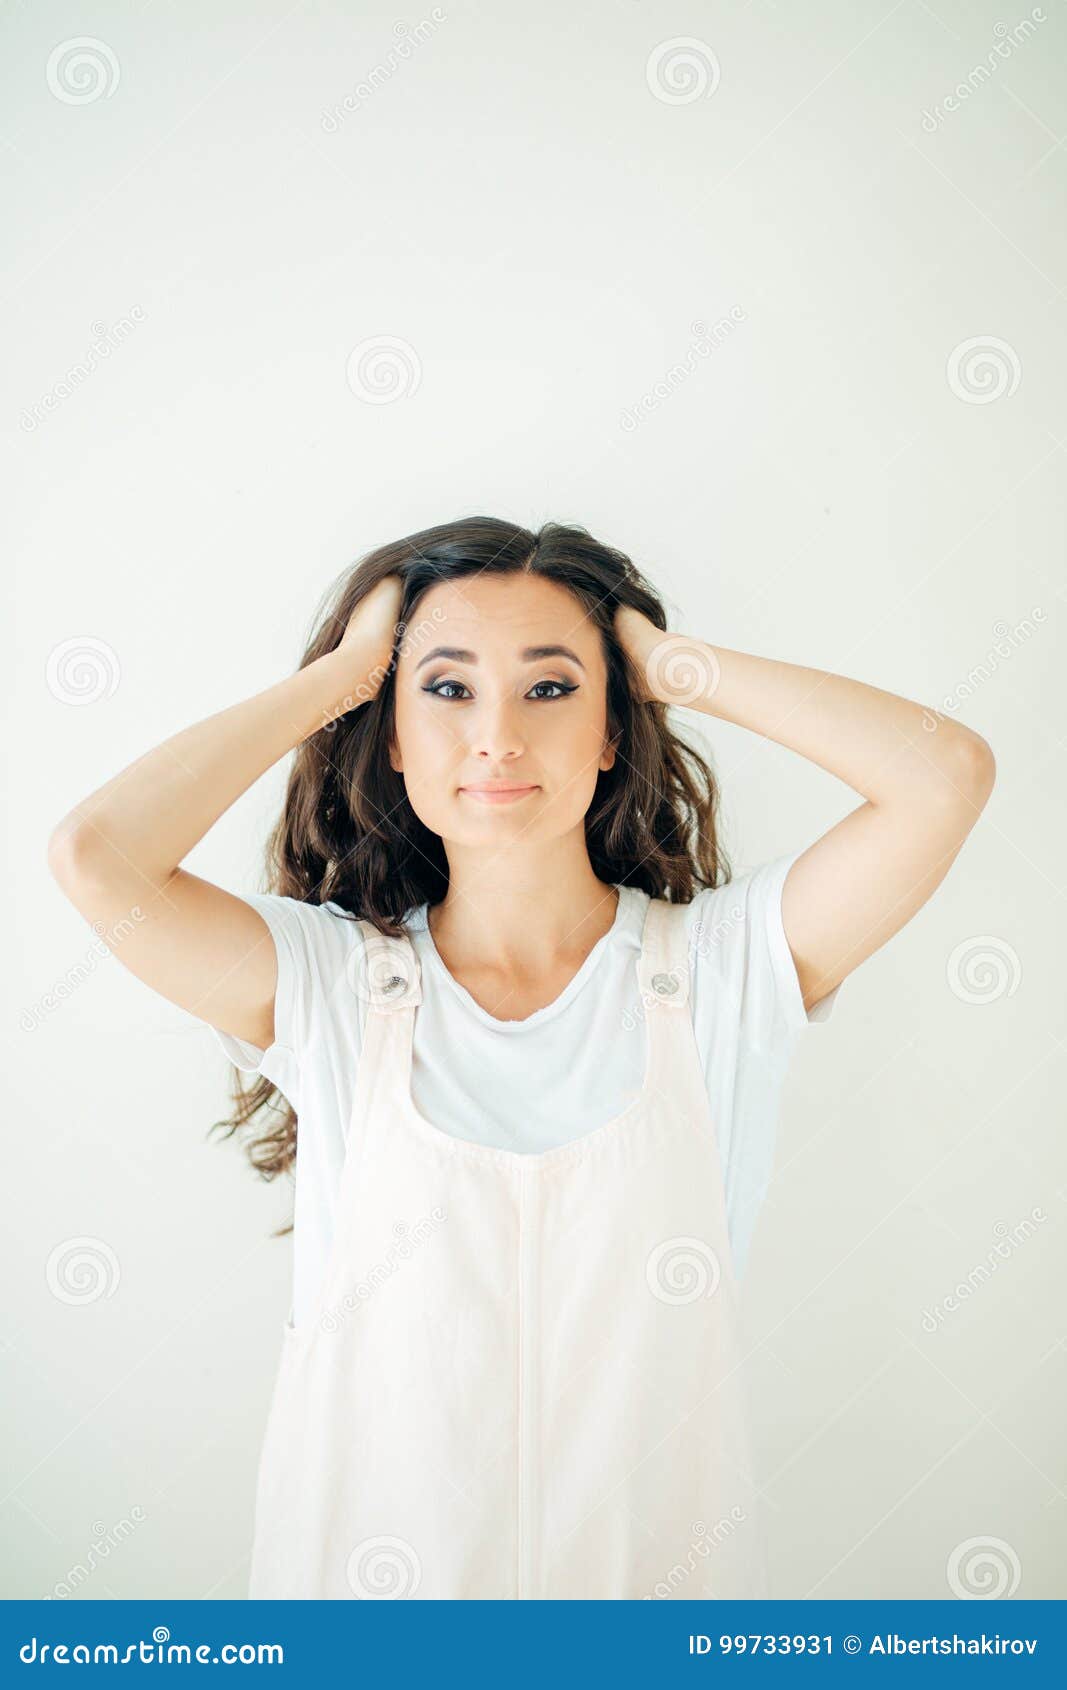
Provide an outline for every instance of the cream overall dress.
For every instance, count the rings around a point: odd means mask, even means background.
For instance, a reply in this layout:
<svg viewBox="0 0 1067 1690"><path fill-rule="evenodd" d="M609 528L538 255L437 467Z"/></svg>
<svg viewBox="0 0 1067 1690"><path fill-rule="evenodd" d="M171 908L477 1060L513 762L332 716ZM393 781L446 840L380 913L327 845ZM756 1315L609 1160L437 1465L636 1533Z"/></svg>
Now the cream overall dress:
<svg viewBox="0 0 1067 1690"><path fill-rule="evenodd" d="M647 908L635 985L636 1032L647 1050L644 1089L624 1112L562 1147L528 1155L457 1139L415 1111L410 1088L414 1020L422 996L419 963L408 938L387 939L365 920L352 989L366 999L366 1024L329 1260L314 1317L297 1329L287 1321L258 1473L250 1598L758 1598L765 1593L757 1494L752 1481L720 1160L689 1012L685 908L652 898ZM514 1108L538 1079L516 1075Z"/></svg>

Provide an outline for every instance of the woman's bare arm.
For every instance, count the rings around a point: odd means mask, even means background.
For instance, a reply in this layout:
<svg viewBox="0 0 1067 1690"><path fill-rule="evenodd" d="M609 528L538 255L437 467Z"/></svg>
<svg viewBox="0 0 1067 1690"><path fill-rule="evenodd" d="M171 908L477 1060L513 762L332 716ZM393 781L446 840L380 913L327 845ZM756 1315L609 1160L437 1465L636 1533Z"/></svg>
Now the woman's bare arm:
<svg viewBox="0 0 1067 1690"><path fill-rule="evenodd" d="M783 888L783 922L807 1008L811 1008L861 962L908 922L938 887L986 803L995 781L995 760L989 744L974 731L911 700L841 675L709 645L690 636L666 635L639 613L628 608L618 611L619 634L645 684L645 695L736 723L792 749L847 783L866 800L806 849L791 866Z"/></svg>
<svg viewBox="0 0 1067 1690"><path fill-rule="evenodd" d="M364 599L338 647L283 681L166 739L74 807L52 832L48 849L49 868L72 903L99 931L126 968L165 997L233 1035L266 1049L273 1042L276 956L267 926L251 904L180 868L181 861L239 796L281 757L330 720L377 692L392 654L401 593L398 577L387 577Z"/></svg>

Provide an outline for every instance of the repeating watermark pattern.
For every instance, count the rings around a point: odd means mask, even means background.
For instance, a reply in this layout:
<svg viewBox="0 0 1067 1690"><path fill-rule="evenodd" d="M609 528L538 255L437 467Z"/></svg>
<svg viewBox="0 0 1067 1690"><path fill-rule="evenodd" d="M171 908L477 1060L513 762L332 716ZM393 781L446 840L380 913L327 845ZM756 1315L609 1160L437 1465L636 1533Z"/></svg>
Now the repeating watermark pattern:
<svg viewBox="0 0 1067 1690"><path fill-rule="evenodd" d="M949 1587L957 1597L965 1599L1006 1599L1013 1596L1021 1581L1021 1566L1019 1558L1012 1546L1002 1539L990 1536L970 1538L957 1545L950 1553L946 1566L946 1574Z"/></svg>
<svg viewBox="0 0 1067 1690"><path fill-rule="evenodd" d="M347 1316L364 1305L384 1283L388 1282L414 1254L416 1249L432 1238L447 1219L447 1210L435 1205L428 1216L421 1216L410 1228L406 1222L396 1222L393 1229L396 1241L388 1246L385 1260L374 1264L365 1276L336 1303L324 1309L319 1318L319 1326L324 1333L336 1333Z"/></svg>
<svg viewBox="0 0 1067 1690"><path fill-rule="evenodd" d="M721 1517L710 1529L701 1519L693 1522L691 1528L693 1538L688 1547L685 1564L677 1563L644 1595L643 1600L668 1599L696 1571L706 1571L704 1564L716 1546L733 1536L738 1525L746 1521L748 1517L741 1505L733 1505L728 1516Z"/></svg>
<svg viewBox="0 0 1067 1690"><path fill-rule="evenodd" d="M118 656L107 642L90 636L76 636L60 643L50 652L46 666L46 683L53 696L62 703L81 706L95 703L114 694L122 677Z"/></svg>
<svg viewBox="0 0 1067 1690"><path fill-rule="evenodd" d="M704 1240L690 1237L676 1237L661 1243L650 1252L646 1264L646 1278L649 1288L658 1300L668 1304L684 1305L712 1296L720 1283L721 1267L716 1253Z"/></svg>
<svg viewBox="0 0 1067 1690"><path fill-rule="evenodd" d="M404 1539L390 1536L379 1536L362 1541L351 1551L346 1564L346 1580L355 1597L363 1599L400 1599L413 1597L421 1580L422 1571L420 1559L414 1547Z"/></svg>
<svg viewBox="0 0 1067 1690"><path fill-rule="evenodd" d="M1041 7L1034 7L1028 16L1011 28L1002 22L996 22L993 31L996 40L985 60L972 68L964 81L957 84L953 90L931 108L924 108L921 115L922 129L928 133L935 133L942 123L987 83L1003 61L1011 57L1016 48L1027 43L1036 32L1036 27L1048 20Z"/></svg>
<svg viewBox="0 0 1067 1690"><path fill-rule="evenodd" d="M747 916L744 904L736 900L713 924L703 916L699 916L690 933L690 949L703 958L709 956Z"/></svg>
<svg viewBox="0 0 1067 1690"><path fill-rule="evenodd" d="M356 85L354 90L345 96L339 104L323 112L320 117L321 128L328 134L338 133L347 116L359 111L411 56L417 47L423 44L446 19L447 15L441 7L433 7L429 19L423 19L413 27L399 21L394 26L395 44L386 55L387 63L378 63Z"/></svg>
<svg viewBox="0 0 1067 1690"><path fill-rule="evenodd" d="M112 1297L117 1289L120 1277L120 1266L115 1252L106 1242L94 1237L72 1237L58 1244L49 1255L46 1266L46 1281L51 1292L58 1300L71 1305L81 1305Z"/></svg>
<svg viewBox="0 0 1067 1690"><path fill-rule="evenodd" d="M697 38L681 37L666 40L658 44L650 54L646 66L646 80L650 91L657 100L669 105L683 105L713 94L719 85L721 74L720 64L715 53L707 43Z"/></svg>
<svg viewBox="0 0 1067 1690"><path fill-rule="evenodd" d="M445 615L443 608L436 605L430 613L413 626L401 621L394 626L394 637L397 642L395 656L387 666L376 665L355 690L336 703L328 714L324 712L324 731L333 731L345 715L375 697L385 679L395 667L401 656L412 657L425 644Z"/></svg>
<svg viewBox="0 0 1067 1690"><path fill-rule="evenodd" d="M92 1527L93 1538L83 1560L76 1562L41 1600L65 1599L81 1592L82 1588L101 1564L107 1561L113 1550L121 1547L147 1517L141 1505L134 1505L130 1510L130 1518L124 1517L109 1528L101 1521L95 1521Z"/></svg>
<svg viewBox="0 0 1067 1690"><path fill-rule="evenodd" d="M1019 357L1010 344L994 336L976 336L961 342L950 352L946 364L946 374L949 387L954 395L969 404L986 404L1014 394L1020 384L1021 368Z"/></svg>
<svg viewBox="0 0 1067 1690"><path fill-rule="evenodd" d="M117 347L121 346L137 326L146 321L146 313L138 303L112 326L96 323L90 324L90 331L93 337L91 345L83 358L68 368L64 376L33 404L24 408L20 416L20 426L23 432L32 433L103 364Z"/></svg>
<svg viewBox="0 0 1067 1690"><path fill-rule="evenodd" d="M355 397L372 404L387 404L413 395L420 387L422 372L421 363L415 348L400 337L378 336L362 341L350 351L346 367L346 382Z"/></svg>
<svg viewBox="0 0 1067 1690"><path fill-rule="evenodd" d="M717 320L710 329L700 321L693 322L690 327L694 337L688 348L683 362L672 365L662 378L632 406L623 410L620 417L620 426L624 432L633 432L644 418L656 409L661 402L671 396L699 367L698 360L706 358L731 335L738 324L747 320L747 315L741 306L734 304L726 316Z"/></svg>
<svg viewBox="0 0 1067 1690"><path fill-rule="evenodd" d="M674 705L689 705L700 699L711 698L721 682L721 668L716 654L710 646L682 635L673 635L657 642L646 660L645 675L648 688L659 701Z"/></svg>
<svg viewBox="0 0 1067 1690"><path fill-rule="evenodd" d="M67 39L53 49L46 66L46 83L53 96L65 104L84 105L102 98L111 98L120 82L120 64L112 48L100 39L89 37Z"/></svg>
<svg viewBox="0 0 1067 1690"><path fill-rule="evenodd" d="M923 712L923 727L926 732L935 732L944 720L958 710L961 704L975 694L980 686L993 677L1001 663L1010 658L1036 631L1035 625L1047 620L1044 608L1035 605L1028 616L1010 626L1002 618L992 625L995 641L984 657L951 692L942 699L940 706Z"/></svg>
<svg viewBox="0 0 1067 1690"><path fill-rule="evenodd" d="M955 996L969 1004L987 1004L1015 994L1021 979L1021 962L1016 952L1006 940L990 935L980 935L965 940L955 947L948 960L946 971L949 986Z"/></svg>
<svg viewBox="0 0 1067 1690"><path fill-rule="evenodd" d="M64 1004L82 984L92 976L101 961L113 952L144 918L140 905L135 905L128 914L108 928L107 924L98 921L91 924L96 938L83 959L74 964L33 1004L23 1009L19 1024L23 1031L31 1031L42 1023L46 1017Z"/></svg>
<svg viewBox="0 0 1067 1690"><path fill-rule="evenodd" d="M948 1316L962 1308L993 1276L1004 1261L1036 1234L1040 1225L1049 1218L1040 1205L1035 1205L1028 1215L1013 1227L1002 1221L993 1227L996 1241L983 1260L970 1269L965 1279L958 1282L951 1292L923 1311L921 1324L924 1331L931 1333L938 1331Z"/></svg>

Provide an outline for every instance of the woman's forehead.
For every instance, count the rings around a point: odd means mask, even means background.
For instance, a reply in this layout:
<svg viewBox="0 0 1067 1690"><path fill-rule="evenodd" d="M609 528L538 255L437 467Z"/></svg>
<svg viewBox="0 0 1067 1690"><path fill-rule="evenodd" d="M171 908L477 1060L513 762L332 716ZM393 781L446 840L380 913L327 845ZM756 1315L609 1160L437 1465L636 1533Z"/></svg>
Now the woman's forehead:
<svg viewBox="0 0 1067 1690"><path fill-rule="evenodd" d="M522 648L550 643L571 645L579 656L597 643L597 629L574 594L550 580L522 573L494 574L487 572L435 584L422 597L410 616L413 622L430 621L435 631L434 645L462 646L478 651L517 655Z"/></svg>

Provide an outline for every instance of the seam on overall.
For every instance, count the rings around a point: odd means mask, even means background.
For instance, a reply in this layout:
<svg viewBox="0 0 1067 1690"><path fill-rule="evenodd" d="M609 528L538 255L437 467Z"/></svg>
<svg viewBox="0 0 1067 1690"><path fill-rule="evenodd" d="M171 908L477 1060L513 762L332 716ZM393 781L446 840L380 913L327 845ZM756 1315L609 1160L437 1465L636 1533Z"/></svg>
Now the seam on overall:
<svg viewBox="0 0 1067 1690"><path fill-rule="evenodd" d="M531 1537L533 1514L530 1474L531 1413L528 1399L532 1378L532 1359L530 1354L531 1286L531 1256L528 1239L529 1182L520 1169L519 1194L517 1335L517 1474L516 1595L519 1600L530 1596Z"/></svg>

